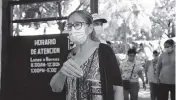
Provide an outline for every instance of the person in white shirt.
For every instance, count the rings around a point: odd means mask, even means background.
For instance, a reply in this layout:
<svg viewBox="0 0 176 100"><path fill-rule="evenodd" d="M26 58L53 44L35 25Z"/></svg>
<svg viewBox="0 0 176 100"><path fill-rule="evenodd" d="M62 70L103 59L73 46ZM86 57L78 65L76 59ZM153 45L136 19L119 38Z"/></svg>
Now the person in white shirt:
<svg viewBox="0 0 176 100"><path fill-rule="evenodd" d="M147 77L149 82L150 88L151 100L156 100L157 99L158 87L159 85L158 84L156 72L157 64L159 56L159 52L155 50L153 52L153 59L149 61L146 62L147 73L148 77Z"/></svg>

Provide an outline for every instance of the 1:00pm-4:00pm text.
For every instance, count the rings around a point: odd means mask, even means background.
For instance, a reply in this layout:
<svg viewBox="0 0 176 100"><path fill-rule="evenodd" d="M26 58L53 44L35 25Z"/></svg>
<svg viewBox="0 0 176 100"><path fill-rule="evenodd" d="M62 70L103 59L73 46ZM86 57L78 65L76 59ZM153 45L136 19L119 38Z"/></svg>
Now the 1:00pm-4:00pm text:
<svg viewBox="0 0 176 100"><path fill-rule="evenodd" d="M31 71L31 73L46 73L44 72L51 73L56 73L57 72L57 68L45 68L47 69L43 68L32 68Z"/></svg>

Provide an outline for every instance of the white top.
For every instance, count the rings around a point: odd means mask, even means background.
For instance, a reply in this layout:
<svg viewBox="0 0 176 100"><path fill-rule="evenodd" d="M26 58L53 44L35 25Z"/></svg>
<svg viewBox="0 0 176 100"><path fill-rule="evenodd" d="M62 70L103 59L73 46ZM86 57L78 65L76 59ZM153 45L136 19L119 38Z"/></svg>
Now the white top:
<svg viewBox="0 0 176 100"><path fill-rule="evenodd" d="M122 80L129 80L129 78L130 78L133 67L135 65L132 76L130 80L132 82L138 82L139 75L138 74L138 73L143 71L145 69L141 66L143 65L138 61L130 62L127 60L126 60L123 62L122 63L120 66L121 72Z"/></svg>
<svg viewBox="0 0 176 100"><path fill-rule="evenodd" d="M157 83L157 75L156 74L157 62L154 62L154 60L150 60L152 61L149 61L148 72L147 70L148 81L153 83Z"/></svg>

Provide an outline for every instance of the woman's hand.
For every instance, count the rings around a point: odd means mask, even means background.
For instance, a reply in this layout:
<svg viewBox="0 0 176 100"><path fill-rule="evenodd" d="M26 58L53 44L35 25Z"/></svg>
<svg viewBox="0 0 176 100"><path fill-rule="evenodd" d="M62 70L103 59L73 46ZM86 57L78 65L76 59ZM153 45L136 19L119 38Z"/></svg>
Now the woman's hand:
<svg viewBox="0 0 176 100"><path fill-rule="evenodd" d="M60 72L66 76L71 77L82 77L83 76L83 72L79 65L72 59L68 59L63 65L63 66L60 71Z"/></svg>
<svg viewBox="0 0 176 100"><path fill-rule="evenodd" d="M159 84L160 83L160 79L158 77L157 79L157 83Z"/></svg>
<svg viewBox="0 0 176 100"><path fill-rule="evenodd" d="M144 90L146 90L146 86L144 82L143 85Z"/></svg>
<svg viewBox="0 0 176 100"><path fill-rule="evenodd" d="M57 72L52 78L50 82L50 86L51 86L53 92L61 92L63 90L66 78L66 76L59 72Z"/></svg>

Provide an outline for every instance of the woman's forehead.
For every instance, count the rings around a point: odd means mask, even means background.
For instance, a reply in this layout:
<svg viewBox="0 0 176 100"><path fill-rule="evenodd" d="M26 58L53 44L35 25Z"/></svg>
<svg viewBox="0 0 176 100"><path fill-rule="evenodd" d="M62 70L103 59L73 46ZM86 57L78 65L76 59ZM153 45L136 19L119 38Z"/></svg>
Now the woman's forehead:
<svg viewBox="0 0 176 100"><path fill-rule="evenodd" d="M81 22L85 22L85 21L81 15L76 13L74 14L73 14L69 17L68 22L69 23Z"/></svg>

